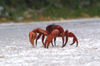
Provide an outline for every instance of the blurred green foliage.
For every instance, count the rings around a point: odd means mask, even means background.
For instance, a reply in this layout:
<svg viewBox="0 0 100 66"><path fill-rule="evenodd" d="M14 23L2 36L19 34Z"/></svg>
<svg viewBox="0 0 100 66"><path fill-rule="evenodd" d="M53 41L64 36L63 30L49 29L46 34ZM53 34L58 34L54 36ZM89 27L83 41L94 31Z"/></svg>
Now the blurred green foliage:
<svg viewBox="0 0 100 66"><path fill-rule="evenodd" d="M98 16L99 18L100 14L100 0L0 0L0 20L4 19L2 20L6 21L9 20L13 20L18 21L26 19L33 20L40 20L44 19L42 20L48 19L46 20L52 19L63 18L65 19L70 18L85 17L91 17Z"/></svg>

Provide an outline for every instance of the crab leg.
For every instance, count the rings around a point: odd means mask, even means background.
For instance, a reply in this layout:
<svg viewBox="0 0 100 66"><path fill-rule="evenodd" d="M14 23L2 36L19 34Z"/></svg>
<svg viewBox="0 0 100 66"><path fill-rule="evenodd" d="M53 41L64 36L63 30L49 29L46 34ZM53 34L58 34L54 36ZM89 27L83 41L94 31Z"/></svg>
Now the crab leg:
<svg viewBox="0 0 100 66"><path fill-rule="evenodd" d="M41 36L42 34L41 33L37 36L36 40L36 44L37 46L37 41Z"/></svg>
<svg viewBox="0 0 100 66"><path fill-rule="evenodd" d="M78 45L78 41L76 36L71 32L69 32L68 35L68 37L73 37L73 43L69 45L73 45L76 41L76 48Z"/></svg>
<svg viewBox="0 0 100 66"><path fill-rule="evenodd" d="M66 45L68 41L68 30L67 30L63 33L65 33L66 38L65 45L64 43L62 47L66 46Z"/></svg>
<svg viewBox="0 0 100 66"><path fill-rule="evenodd" d="M49 47L50 43L53 39L54 38L56 38L58 36L59 32L59 30L55 29L57 30L53 30L51 33L51 34L48 35L45 42L44 47L47 48Z"/></svg>
<svg viewBox="0 0 100 66"><path fill-rule="evenodd" d="M76 44L77 42L76 47L78 46L78 41L76 37L72 32L68 32L68 30L66 30L65 33L66 38L66 42L65 43L62 47L66 46L66 45L68 41L68 37L73 37L73 43L69 45L73 45L76 41Z"/></svg>
<svg viewBox="0 0 100 66"><path fill-rule="evenodd" d="M42 42L44 46L44 41L45 35L42 36ZM53 42L52 44L52 40L51 42L51 43L54 48Z"/></svg>
<svg viewBox="0 0 100 66"><path fill-rule="evenodd" d="M42 42L44 46L44 41L45 35L42 36Z"/></svg>
<svg viewBox="0 0 100 66"><path fill-rule="evenodd" d="M78 41L75 35L71 32L69 32L68 35L68 37L73 37L73 43L69 45L73 45L76 41L76 48L78 45Z"/></svg>
<svg viewBox="0 0 100 66"><path fill-rule="evenodd" d="M61 44L63 45L62 48L64 45L64 33L62 33L62 37L61 35L63 43Z"/></svg>
<svg viewBox="0 0 100 66"><path fill-rule="evenodd" d="M52 47L54 47L53 42L51 40Z"/></svg>
<svg viewBox="0 0 100 66"><path fill-rule="evenodd" d="M55 36L54 41L55 47L56 45L56 38Z"/></svg>

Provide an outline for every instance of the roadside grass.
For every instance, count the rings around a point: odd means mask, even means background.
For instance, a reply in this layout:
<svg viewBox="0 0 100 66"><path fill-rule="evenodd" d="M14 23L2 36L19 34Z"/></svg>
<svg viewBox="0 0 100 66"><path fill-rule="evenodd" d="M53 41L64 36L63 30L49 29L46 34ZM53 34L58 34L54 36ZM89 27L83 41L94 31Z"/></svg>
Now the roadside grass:
<svg viewBox="0 0 100 66"><path fill-rule="evenodd" d="M65 7L59 8L51 7L39 13L37 12L29 12L28 9L16 9L12 8L14 9L9 9L8 12L10 15L5 17L5 16L0 18L0 22L7 22L11 21L18 22L22 22L37 21L42 21L49 20L47 21L54 20L65 20L69 19L82 18L89 18L93 17L96 18L100 17L100 6L99 8L100 5L96 6L97 7L93 6L89 7L86 8L80 7L76 9L68 8L70 7Z"/></svg>

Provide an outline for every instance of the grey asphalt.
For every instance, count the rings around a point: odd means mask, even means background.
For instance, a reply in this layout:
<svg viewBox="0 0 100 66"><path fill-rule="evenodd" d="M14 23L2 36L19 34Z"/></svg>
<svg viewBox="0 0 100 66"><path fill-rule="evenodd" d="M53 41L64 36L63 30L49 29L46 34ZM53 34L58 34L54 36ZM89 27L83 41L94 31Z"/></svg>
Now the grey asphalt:
<svg viewBox="0 0 100 66"><path fill-rule="evenodd" d="M100 66L100 19L98 18L95 19L93 18L89 19L75 19L71 20L57 21L49 21L39 22L21 23L4 23L0 24L0 66ZM32 45L30 44L28 35L30 31L32 31L34 29L39 27L45 30L45 27L50 24L52 24L52 23L60 25L64 28L64 30L68 29L70 31L68 32L73 32L77 37L79 41L79 46L77 47L74 46L76 45L71 46L68 44L72 43L70 37L67 44L64 48L60 47L62 46L61 40L62 39L58 38L57 43L57 47L49 47L49 49L45 49L42 45L41 41L39 39L38 44L38 46L32 47Z"/></svg>

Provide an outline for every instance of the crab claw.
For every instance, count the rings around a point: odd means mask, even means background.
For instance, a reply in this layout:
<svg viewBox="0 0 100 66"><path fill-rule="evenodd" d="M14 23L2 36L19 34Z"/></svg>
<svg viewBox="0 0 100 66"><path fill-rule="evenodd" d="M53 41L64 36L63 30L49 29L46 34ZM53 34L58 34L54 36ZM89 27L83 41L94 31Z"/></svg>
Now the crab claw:
<svg viewBox="0 0 100 66"><path fill-rule="evenodd" d="M30 42L34 47L34 41L36 37L37 34L34 32L29 32L29 38Z"/></svg>

